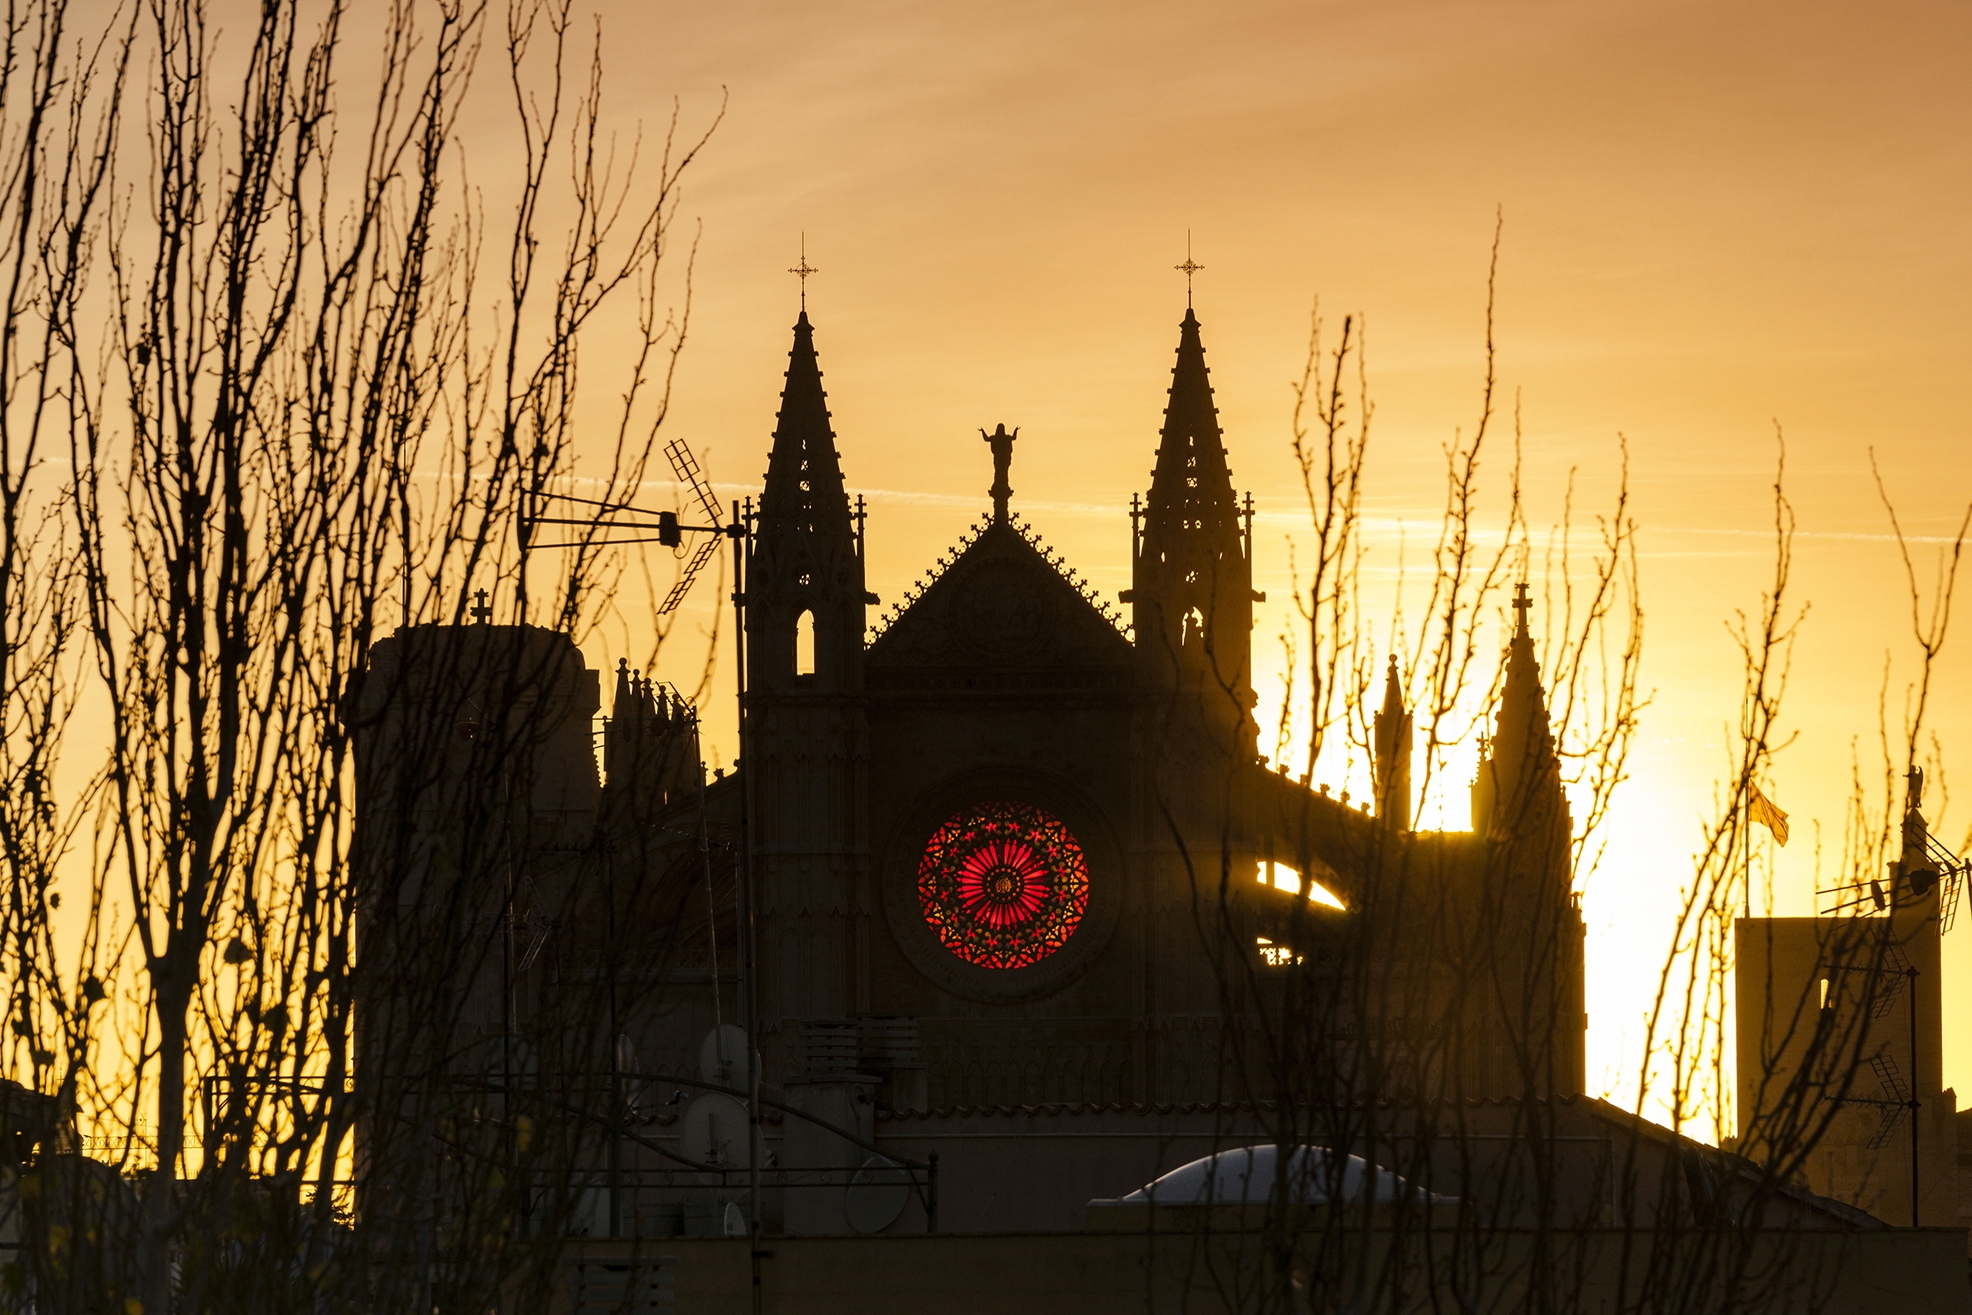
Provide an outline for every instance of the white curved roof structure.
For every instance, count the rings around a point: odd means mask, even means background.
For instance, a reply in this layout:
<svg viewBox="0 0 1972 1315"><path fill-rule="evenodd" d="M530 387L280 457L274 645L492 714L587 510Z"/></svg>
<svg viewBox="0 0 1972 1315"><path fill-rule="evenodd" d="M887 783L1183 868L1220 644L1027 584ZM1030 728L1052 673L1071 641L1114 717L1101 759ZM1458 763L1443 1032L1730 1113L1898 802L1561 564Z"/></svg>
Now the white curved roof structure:
<svg viewBox="0 0 1972 1315"><path fill-rule="evenodd" d="M1264 1205L1275 1203L1280 1149L1274 1142L1222 1151L1181 1166L1121 1198L1091 1200L1090 1206L1121 1206ZM1284 1185L1288 1204L1385 1203L1404 1198L1431 1203L1452 1203L1457 1199L1412 1188L1401 1176L1352 1154L1338 1166L1332 1153L1321 1147L1298 1146L1288 1150Z"/></svg>

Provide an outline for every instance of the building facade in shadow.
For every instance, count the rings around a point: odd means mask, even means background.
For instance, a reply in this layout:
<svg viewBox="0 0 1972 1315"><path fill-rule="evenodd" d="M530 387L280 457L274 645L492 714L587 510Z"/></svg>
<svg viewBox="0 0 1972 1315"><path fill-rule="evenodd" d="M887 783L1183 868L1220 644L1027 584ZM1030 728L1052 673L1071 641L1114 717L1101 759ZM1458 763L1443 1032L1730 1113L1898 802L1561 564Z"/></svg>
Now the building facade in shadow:
<svg viewBox="0 0 1972 1315"><path fill-rule="evenodd" d="M872 1175L923 1165L941 1144L982 1150L939 1184L943 1227L1052 1228L1226 1137L1382 1137L1374 1110L1574 1098L1584 1084L1583 933L1572 873L1571 830L1523 586L1466 832L1413 831L1410 713L1394 664L1374 710L1375 799L1354 803L1260 758L1252 670L1254 511L1236 491L1195 314L1185 311L1150 485L1115 529L1132 544L1128 616L1108 606L1016 508L1018 430L1001 425L954 450L993 474L981 514L874 625L861 504L847 493L856 445L834 434L811 321L797 321L763 487L752 505L744 588L748 724L740 772L701 768L694 708L624 668L605 711L597 678L565 636L529 627L420 626L379 644L348 714L359 719L359 843L371 891L360 936L376 984L359 1012L371 1082L443 1070L514 1122L519 1084L548 1089L570 1125L604 1130L596 1152L570 1153L596 1230L716 1231L724 1206L759 1203L765 1224L809 1233L924 1228L923 1174L890 1210L868 1205ZM757 1017L763 1131L753 1151L713 1100L743 1099L744 1071L719 1029L745 1023ZM406 1128L437 1117L400 1086L376 1098ZM721 1210L690 1204L689 1174Z"/></svg>

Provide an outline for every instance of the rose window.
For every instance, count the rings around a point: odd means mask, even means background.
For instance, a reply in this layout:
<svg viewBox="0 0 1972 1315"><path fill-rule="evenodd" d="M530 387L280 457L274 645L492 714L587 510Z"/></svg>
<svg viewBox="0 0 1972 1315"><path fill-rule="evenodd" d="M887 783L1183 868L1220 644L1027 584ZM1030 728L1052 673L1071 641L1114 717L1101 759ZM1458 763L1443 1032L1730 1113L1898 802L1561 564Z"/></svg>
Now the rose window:
<svg viewBox="0 0 1972 1315"><path fill-rule="evenodd" d="M1088 870L1083 850L1069 829L1051 813L1030 804L1000 801L975 804L953 815L931 835L918 867L918 893L924 917L942 946L965 961L989 969L1010 969L1034 965L1064 947L1088 910Z"/></svg>

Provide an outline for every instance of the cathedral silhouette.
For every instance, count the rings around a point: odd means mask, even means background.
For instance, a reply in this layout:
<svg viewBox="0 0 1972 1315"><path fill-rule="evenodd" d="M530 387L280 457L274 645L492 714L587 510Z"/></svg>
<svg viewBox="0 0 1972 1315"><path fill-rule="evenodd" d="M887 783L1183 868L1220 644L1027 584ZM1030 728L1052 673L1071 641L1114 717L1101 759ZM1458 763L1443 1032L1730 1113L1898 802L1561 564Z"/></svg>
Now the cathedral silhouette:
<svg viewBox="0 0 1972 1315"><path fill-rule="evenodd" d="M747 593L749 718L764 1028L790 1044L801 1017L901 1016L916 1020L932 1105L1011 1101L1171 1101L1223 1096L1218 976L1190 916L1199 891L1216 892L1222 866L1240 873L1236 900L1265 922L1298 897L1258 883L1258 865L1303 853L1316 833L1328 839L1314 854L1342 893L1375 844L1376 824L1408 832L1408 733L1393 669L1378 778L1391 783L1379 820L1270 771L1258 756L1251 669L1253 543L1251 501L1235 494L1195 314L1186 310L1150 490L1132 509L1131 625L1125 629L1009 506L1010 433L993 433L993 507L868 639L861 509L850 506L807 314L798 321L757 522ZM1567 821L1523 602L1479 811L1538 815L1556 830L1526 879L1531 899L1568 906ZM1580 1085L1579 1028L1554 1069L1565 1091ZM799 652L812 627L812 663Z"/></svg>
<svg viewBox="0 0 1972 1315"><path fill-rule="evenodd" d="M914 1231L931 1223L918 1170L936 1167L939 1226L966 1229L1078 1228L1088 1200L1119 1196L1200 1153L1261 1136L1284 1105L1549 1099L1580 1093L1584 1082L1583 929L1572 885L1569 819L1522 586L1488 749L1473 785L1472 831L1413 832L1410 718L1394 661L1373 733L1375 800L1355 805L1260 758L1252 677L1254 511L1235 491L1197 317L1185 309L1150 487L1131 507L1132 583L1113 612L1013 507L1016 431L999 425L973 453L992 462L991 505L899 604L872 625L861 500L850 500L807 311L796 321L778 420L746 547L743 767L705 776L695 709L621 665L603 729L602 778L589 745L599 686L566 636L528 626L414 626L377 645L359 763L366 834L433 832L432 853L466 853L474 771L526 772L501 848L508 948L494 989L491 960L459 979L481 1002L457 1013L508 1068L589 1064L636 1077L637 1145L610 1154L660 1232L717 1231L719 1216L675 1179L679 1165L745 1165L751 1194L714 1196L788 1232ZM603 923L638 928L651 963L611 968L611 1056L551 1056L557 1042L540 1002L580 964L598 964ZM524 736L479 732L417 783L398 767L413 727L522 706L496 687L524 667L537 715ZM430 874L364 928L369 953L384 957L435 888ZM389 1024L372 1006L370 1052L417 1047L429 1010ZM760 1141L729 1132L757 1061ZM497 866L491 850L444 865L455 883ZM1299 1035L1298 1068L1283 1069L1278 1038ZM909 1173L913 1191L885 1197L883 1173ZM758 1061L736 1049L751 1019Z"/></svg>

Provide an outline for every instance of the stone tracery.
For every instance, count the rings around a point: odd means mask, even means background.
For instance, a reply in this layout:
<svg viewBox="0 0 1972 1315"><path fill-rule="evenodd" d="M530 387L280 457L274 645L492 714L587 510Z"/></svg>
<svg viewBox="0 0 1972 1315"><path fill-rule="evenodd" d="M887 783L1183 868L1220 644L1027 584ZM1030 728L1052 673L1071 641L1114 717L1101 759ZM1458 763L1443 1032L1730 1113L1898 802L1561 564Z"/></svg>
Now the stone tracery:
<svg viewBox="0 0 1972 1315"><path fill-rule="evenodd" d="M1022 968L1041 962L1065 946L1087 912L1089 876L1082 847L1063 822L1048 811L1027 803L991 801L965 807L941 824L928 841L918 867L918 893L923 915L942 946L966 962L989 969Z"/></svg>

